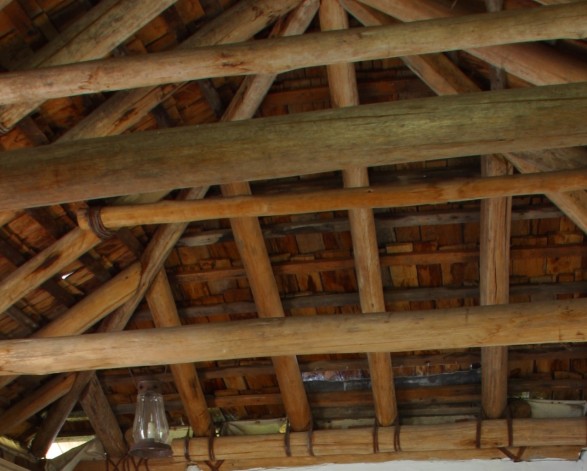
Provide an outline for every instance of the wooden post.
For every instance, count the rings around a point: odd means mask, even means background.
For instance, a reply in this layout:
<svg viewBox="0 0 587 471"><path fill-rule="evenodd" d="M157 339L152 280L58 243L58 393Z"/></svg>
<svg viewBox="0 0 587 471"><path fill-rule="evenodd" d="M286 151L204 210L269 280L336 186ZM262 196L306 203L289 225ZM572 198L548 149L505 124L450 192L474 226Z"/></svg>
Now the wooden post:
<svg viewBox="0 0 587 471"><path fill-rule="evenodd" d="M461 18L447 18L355 31L338 31L287 38L278 38L228 46L204 48L191 51L175 51L88 62L29 71L3 73L0 77L0 103L7 104L99 92L151 86L162 84L215 77L278 73L298 68L422 54L460 49L474 49L497 45L563 38L582 39L584 25L587 18L587 6L582 2L532 9L522 9ZM341 43L347 44L344 48L338 47ZM391 50L388 44L395 44Z"/></svg>

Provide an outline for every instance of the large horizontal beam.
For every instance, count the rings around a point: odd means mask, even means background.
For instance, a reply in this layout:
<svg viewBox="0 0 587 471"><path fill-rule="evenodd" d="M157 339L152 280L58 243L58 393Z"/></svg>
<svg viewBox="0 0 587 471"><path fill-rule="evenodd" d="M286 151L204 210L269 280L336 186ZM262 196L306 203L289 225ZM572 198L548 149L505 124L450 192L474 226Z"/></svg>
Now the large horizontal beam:
<svg viewBox="0 0 587 471"><path fill-rule="evenodd" d="M236 122L223 123L77 141L36 148L4 152L0 164L0 210L52 204L111 196L299 175L301 168L306 173L316 173L358 166L370 166L500 152L587 145L587 83L439 97L363 106Z"/></svg>
<svg viewBox="0 0 587 471"><path fill-rule="evenodd" d="M574 342L585 342L587 335L582 326L587 320L587 299L450 309L401 313L391 313L260 319L193 326L42 339L0 341L0 374L42 374L69 371L183 363L257 357L304 354L383 352L398 352L418 350ZM145 348L150 345L157 345L157 349Z"/></svg>
<svg viewBox="0 0 587 471"><path fill-rule="evenodd" d="M136 225L199 221L222 218L269 216L369 208L401 207L428 204L440 204L450 202L520 195L542 194L550 192L581 190L587 188L587 170L576 169L565 171L449 180L444 182L418 183L400 185L356 188L263 196L244 196L194 201L166 201L150 204L127 206L110 206L101 209L100 216L104 226L111 229ZM77 215L80 227L87 230L91 229L89 213L84 209Z"/></svg>
<svg viewBox="0 0 587 471"><path fill-rule="evenodd" d="M581 39L587 34L584 26L587 22L587 4L580 2L534 9L525 9L462 17L438 19L412 23L372 28L326 32L288 38L276 38L248 43L85 62L30 71L12 72L0 75L0 103L5 104L156 85L215 77L257 74L274 74L305 67L414 55L468 48L564 38Z"/></svg>

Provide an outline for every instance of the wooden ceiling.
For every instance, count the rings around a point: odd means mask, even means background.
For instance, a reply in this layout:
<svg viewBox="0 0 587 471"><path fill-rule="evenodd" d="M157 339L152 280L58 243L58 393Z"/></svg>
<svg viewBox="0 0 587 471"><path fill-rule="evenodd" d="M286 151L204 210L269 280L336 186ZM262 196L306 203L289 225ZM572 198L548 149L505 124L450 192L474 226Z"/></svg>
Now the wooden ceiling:
<svg viewBox="0 0 587 471"><path fill-rule="evenodd" d="M585 418L540 419L529 411L528 399L583 400L587 385L586 305L587 156L587 1L515 0L0 0L0 182L0 433L27 455L30 470L56 438L96 435L110 457L118 459L128 452L138 379L152 377L162 380L170 425L181 432L189 425L194 439L173 441L174 458L148 464L154 470L185 469L188 458L198 463L224 461L221 469L401 459L577 457L587 435ZM228 432L251 422L281 426L281 434L234 436ZM102 461L78 469L103 469Z"/></svg>

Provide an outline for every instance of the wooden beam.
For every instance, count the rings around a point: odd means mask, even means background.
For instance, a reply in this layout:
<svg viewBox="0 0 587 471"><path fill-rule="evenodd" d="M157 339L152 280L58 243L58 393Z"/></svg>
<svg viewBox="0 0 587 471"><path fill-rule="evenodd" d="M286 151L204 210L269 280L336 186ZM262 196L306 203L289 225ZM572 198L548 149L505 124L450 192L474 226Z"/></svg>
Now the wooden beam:
<svg viewBox="0 0 587 471"><path fill-rule="evenodd" d="M136 290L126 302L112 313L108 319L102 323L98 330L102 332L112 332L124 329L130 318L143 298L153 279L157 275L175 244L187 225L181 224L175 224L158 228L152 238L141 259L141 277ZM85 387L94 376L83 372L77 376L74 388L52 409L42 435L37 446L37 450L45 449L50 438L56 436L64 422L78 400ZM181 193L178 198L190 199L203 197L207 189L193 189ZM59 391L56 386L46 393L49 400L48 405L55 401L55 396ZM92 423L97 419L98 423L92 424L99 432L103 428L99 422L99 416L91 415ZM92 396L92 389L85 394ZM100 397L96 397L95 401L101 401ZM107 294L107 289L102 292Z"/></svg>
<svg viewBox="0 0 587 471"><path fill-rule="evenodd" d="M587 233L587 193L581 189L575 191L547 192L546 196L555 204L582 230ZM537 161L532 154L524 153L505 153L504 156L522 173L529 173L542 172L550 168L556 168L561 166L555 156L551 159L547 158L546 164ZM538 157L545 157L544 153ZM562 150L562 156L564 157L564 150Z"/></svg>
<svg viewBox="0 0 587 471"><path fill-rule="evenodd" d="M25 421L33 415L41 411L50 404L66 394L72 386L76 375L71 374L67 375L60 375L50 380L31 394L26 397L17 403L0 415L0 433L5 434L9 432L17 426Z"/></svg>
<svg viewBox="0 0 587 471"><path fill-rule="evenodd" d="M386 462L402 460L414 461L457 460L473 460L477 459L492 460L504 460L503 450L496 448L487 448L476 450L446 450L414 452L407 452L403 451L370 455L357 455L350 453L343 455L320 457L306 457L261 458L250 460L223 460L222 471L234 471L255 468L286 468L300 466L317 466L335 463L340 464L355 464L358 469L365 463ZM581 446L566 446L526 447L523 457L526 460L556 459L576 461L580 455ZM151 471L185 471L186 462L179 458L148 463ZM81 461L74 471L103 471L104 463L100 461ZM509 449L513 453L517 453L518 449ZM205 463L201 462L201 468L205 468Z"/></svg>
<svg viewBox="0 0 587 471"><path fill-rule="evenodd" d="M44 458L51 446L79 398L89 382L91 377L95 375L95 371L87 371L75 374L75 379L69 391L51 406L46 417L43 422L39 427L31 444L31 451L33 455L39 458Z"/></svg>
<svg viewBox="0 0 587 471"><path fill-rule="evenodd" d="M191 428L196 436L209 436L212 426L212 422L200 382L193 364L188 363L184 364L172 364L170 368ZM147 293L146 298L156 327L160 328L181 326L181 321L179 317L170 285L165 273L162 269L155 277Z"/></svg>
<svg viewBox="0 0 587 471"><path fill-rule="evenodd" d="M53 66L97 59L104 57L134 33L175 2L177 0L148 0L137 3L118 0L108 0L97 5L48 44L37 52L16 66L17 69L28 69ZM0 130L6 131L40 105L44 97L39 97L41 101L25 103L13 106L9 106L0 108Z"/></svg>
<svg viewBox="0 0 587 471"><path fill-rule="evenodd" d="M475 449L478 435L480 440L479 448L508 447L508 429L506 420L484 420L479 434L477 430L477 421L472 421L431 425L405 425L400 428L399 437L394 441L395 428L389 427L379 429L379 443L380 451L390 453L400 451L394 449L394 443L400 442L402 451L407 452L443 450ZM584 419L514 419L513 446L583 445L585 441L585 433L586 427ZM220 437L215 440L215 454L217 459L283 458L283 436L279 434L258 436ZM358 428L343 430L318 430L313 433L313 451L316 456L325 456L349 453L350 454L369 455L373 454L373 428ZM292 456L309 456L306 433L292 433L290 439ZM206 454L205 438L190 439L189 454L194 461L202 461L207 459ZM173 440L172 447L176 457L183 457L183 440Z"/></svg>
<svg viewBox="0 0 587 471"><path fill-rule="evenodd" d="M230 221L235 237L239 251L249 282L259 318L281 318L285 317L278 289L260 227L258 219L250 217L233 217ZM284 399L284 406L293 430L301 431L309 429L312 421L310 408L295 355L272 355L272 360L275 370L278 383ZM235 183L222 186L222 191L225 196L251 191L247 183Z"/></svg>
<svg viewBox="0 0 587 471"><path fill-rule="evenodd" d="M152 86L161 84L216 77L258 74L273 74L299 68L422 54L466 48L480 48L496 45L563 38L582 39L584 24L587 18L587 6L582 2L532 9L523 9L464 17L436 19L424 22L353 31L338 31L287 38L278 38L228 46L204 48L191 51L168 52L102 60L40 69L33 71L10 72L0 75L0 103L6 104L90 93ZM342 43L348 44L345 48L336 47ZM395 44L392 51L388 44Z"/></svg>
<svg viewBox="0 0 587 471"><path fill-rule="evenodd" d="M193 35L179 46L179 50L187 50L216 44L233 43L245 41L269 25L277 18L283 15L298 5L301 0L242 0L206 24ZM161 87L140 89L116 94L66 133L59 142L96 137L120 134L137 123L152 109L180 88L176 85L165 85Z"/></svg>
<svg viewBox="0 0 587 471"><path fill-rule="evenodd" d="M521 78L535 85L546 85L573 82L587 81L587 66L584 61L563 55L545 46L537 44L510 44L493 47L475 48L468 48L462 44L455 49L466 48L467 52L495 66L504 68L508 72ZM402 0L398 1L382 0L360 0L364 3L405 22L425 20L433 18L453 17L471 12L464 8L462 3L453 8L428 0Z"/></svg>
<svg viewBox="0 0 587 471"><path fill-rule="evenodd" d="M44 338L60 336L81 334L93 325L117 308L131 297L137 289L141 274L141 264L137 262L126 269L117 276L103 285L53 321L31 335L31 338ZM0 388L5 387L18 377L15 376L5 376L0 378Z"/></svg>
<svg viewBox="0 0 587 471"><path fill-rule="evenodd" d="M442 54L428 54L419 56L405 56L401 58L407 66L433 90L440 95L480 91L478 86L464 74L460 70L452 61ZM355 0L341 0L341 3L347 11L359 21L364 26L370 27L394 24L395 20Z"/></svg>
<svg viewBox="0 0 587 471"><path fill-rule="evenodd" d="M540 194L564 191L580 190L587 187L587 170L566 170L555 172L544 172L522 175L513 175L482 178L456 179L451 181L432 183L422 183L362 188L352 188L303 193L286 194L263 196L236 196L219 199L189 202L165 202L133 206L104 207L101 211L102 223L109 228L149 224L196 221L243 216L268 216L367 208L404 207L425 204L436 204L496 197L513 196L517 194ZM82 228L87 229L90 225L88 215L84 210L78 213L78 222Z"/></svg>
<svg viewBox="0 0 587 471"><path fill-rule="evenodd" d="M485 199L481 201L480 244L480 305L501 305L509 303L510 248L511 208L511 197ZM508 347L487 347L482 349L482 407L487 418L494 419L502 417L507 406L508 356ZM481 158L482 173L485 177L508 175L514 170L502 156L488 155Z"/></svg>
<svg viewBox="0 0 587 471"><path fill-rule="evenodd" d="M0 167L3 176L0 191L0 210L12 209L117 195L190 186L199 186L297 175L302 167L308 174L360 165L379 165L496 152L530 150L587 144L587 131L581 119L587 112L587 84L570 84L557 86L430 98L416 101L389 103L297 114L288 116L181 128L65 143L31 149L4 152ZM422 129L426 129L427 139L421 140ZM421 113L412 113L416 102ZM298 152L302 142L307 152ZM256 139L260 132L264 140Z"/></svg>
<svg viewBox="0 0 587 471"><path fill-rule="evenodd" d="M45 339L8 340L0 342L0 374L46 374L55 372L209 361L255 357L329 353L394 352L433 349L451 349L496 346L570 342L584 342L586 334L580 327L587 318L587 299L424 311L413 311L406 313L364 314L360 316L342 315L261 319L173 328L117 332ZM144 349L146 345L158 345L158 349Z"/></svg>
<svg viewBox="0 0 587 471"><path fill-rule="evenodd" d="M36 255L5 278L0 283L0 313L5 311L12 305L42 284L99 243L100 239L92 232L74 229L49 247Z"/></svg>
<svg viewBox="0 0 587 471"><path fill-rule="evenodd" d="M97 437L102 444L106 453L110 456L115 457L122 457L127 454L128 448L116 417L113 412L96 375L91 375L86 389L82 394L80 398L80 402L93 427Z"/></svg>
<svg viewBox="0 0 587 471"><path fill-rule="evenodd" d="M385 305L374 218L372 210L362 208L349 210L349 220L353 243L353 250L362 312L385 312ZM389 353L369 353L368 358L377 423L385 427L393 424L397 417L397 404L393 378L391 359ZM328 65L327 71L332 108L338 108L359 105L359 99L354 64L348 63ZM320 25L322 31L344 30L349 28L348 17L338 0L322 0L320 8ZM348 188L369 186L368 170L362 166L343 170L344 187Z"/></svg>

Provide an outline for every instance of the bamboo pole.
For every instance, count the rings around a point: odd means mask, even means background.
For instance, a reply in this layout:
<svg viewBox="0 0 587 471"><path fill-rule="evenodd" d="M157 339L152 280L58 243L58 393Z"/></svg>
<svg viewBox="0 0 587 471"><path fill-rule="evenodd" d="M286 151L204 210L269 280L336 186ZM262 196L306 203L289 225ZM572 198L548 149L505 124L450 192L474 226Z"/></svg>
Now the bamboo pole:
<svg viewBox="0 0 587 471"><path fill-rule="evenodd" d="M397 313L276 318L139 331L129 331L45 339L8 340L0 342L0 375L23 374L46 374L55 372L196 362L258 357L306 354L380 352L396 352L433 349L450 349L547 343L584 342L586 335L581 327L587 319L587 299L576 300ZM157 345L158 349L147 349L144 345Z"/></svg>
<svg viewBox="0 0 587 471"><path fill-rule="evenodd" d="M0 103L7 104L82 94L142 87L214 77L256 74L274 74L298 68L422 54L468 48L480 48L495 45L564 38L582 39L584 25L587 18L587 5L579 2L533 9L524 9L463 17L437 19L419 23L404 24L378 28L313 34L289 38L278 38L250 43L200 49L192 51L177 51L88 62L29 71L4 73L0 77ZM341 43L347 44L344 48L339 47Z"/></svg>
<svg viewBox="0 0 587 471"><path fill-rule="evenodd" d="M149 224L159 224L250 216L268 216L368 208L402 207L426 204L433 204L526 194L540 194L563 191L580 190L587 188L587 170L576 169L551 172L478 178L458 179L435 183L419 183L390 186L351 188L303 193L260 196L241 196L186 202L181 201L157 203L133 206L104 207L101 211L101 218L104 225L109 228ZM82 211L78 213L79 226L85 229L90 227L89 219L86 212Z"/></svg>

